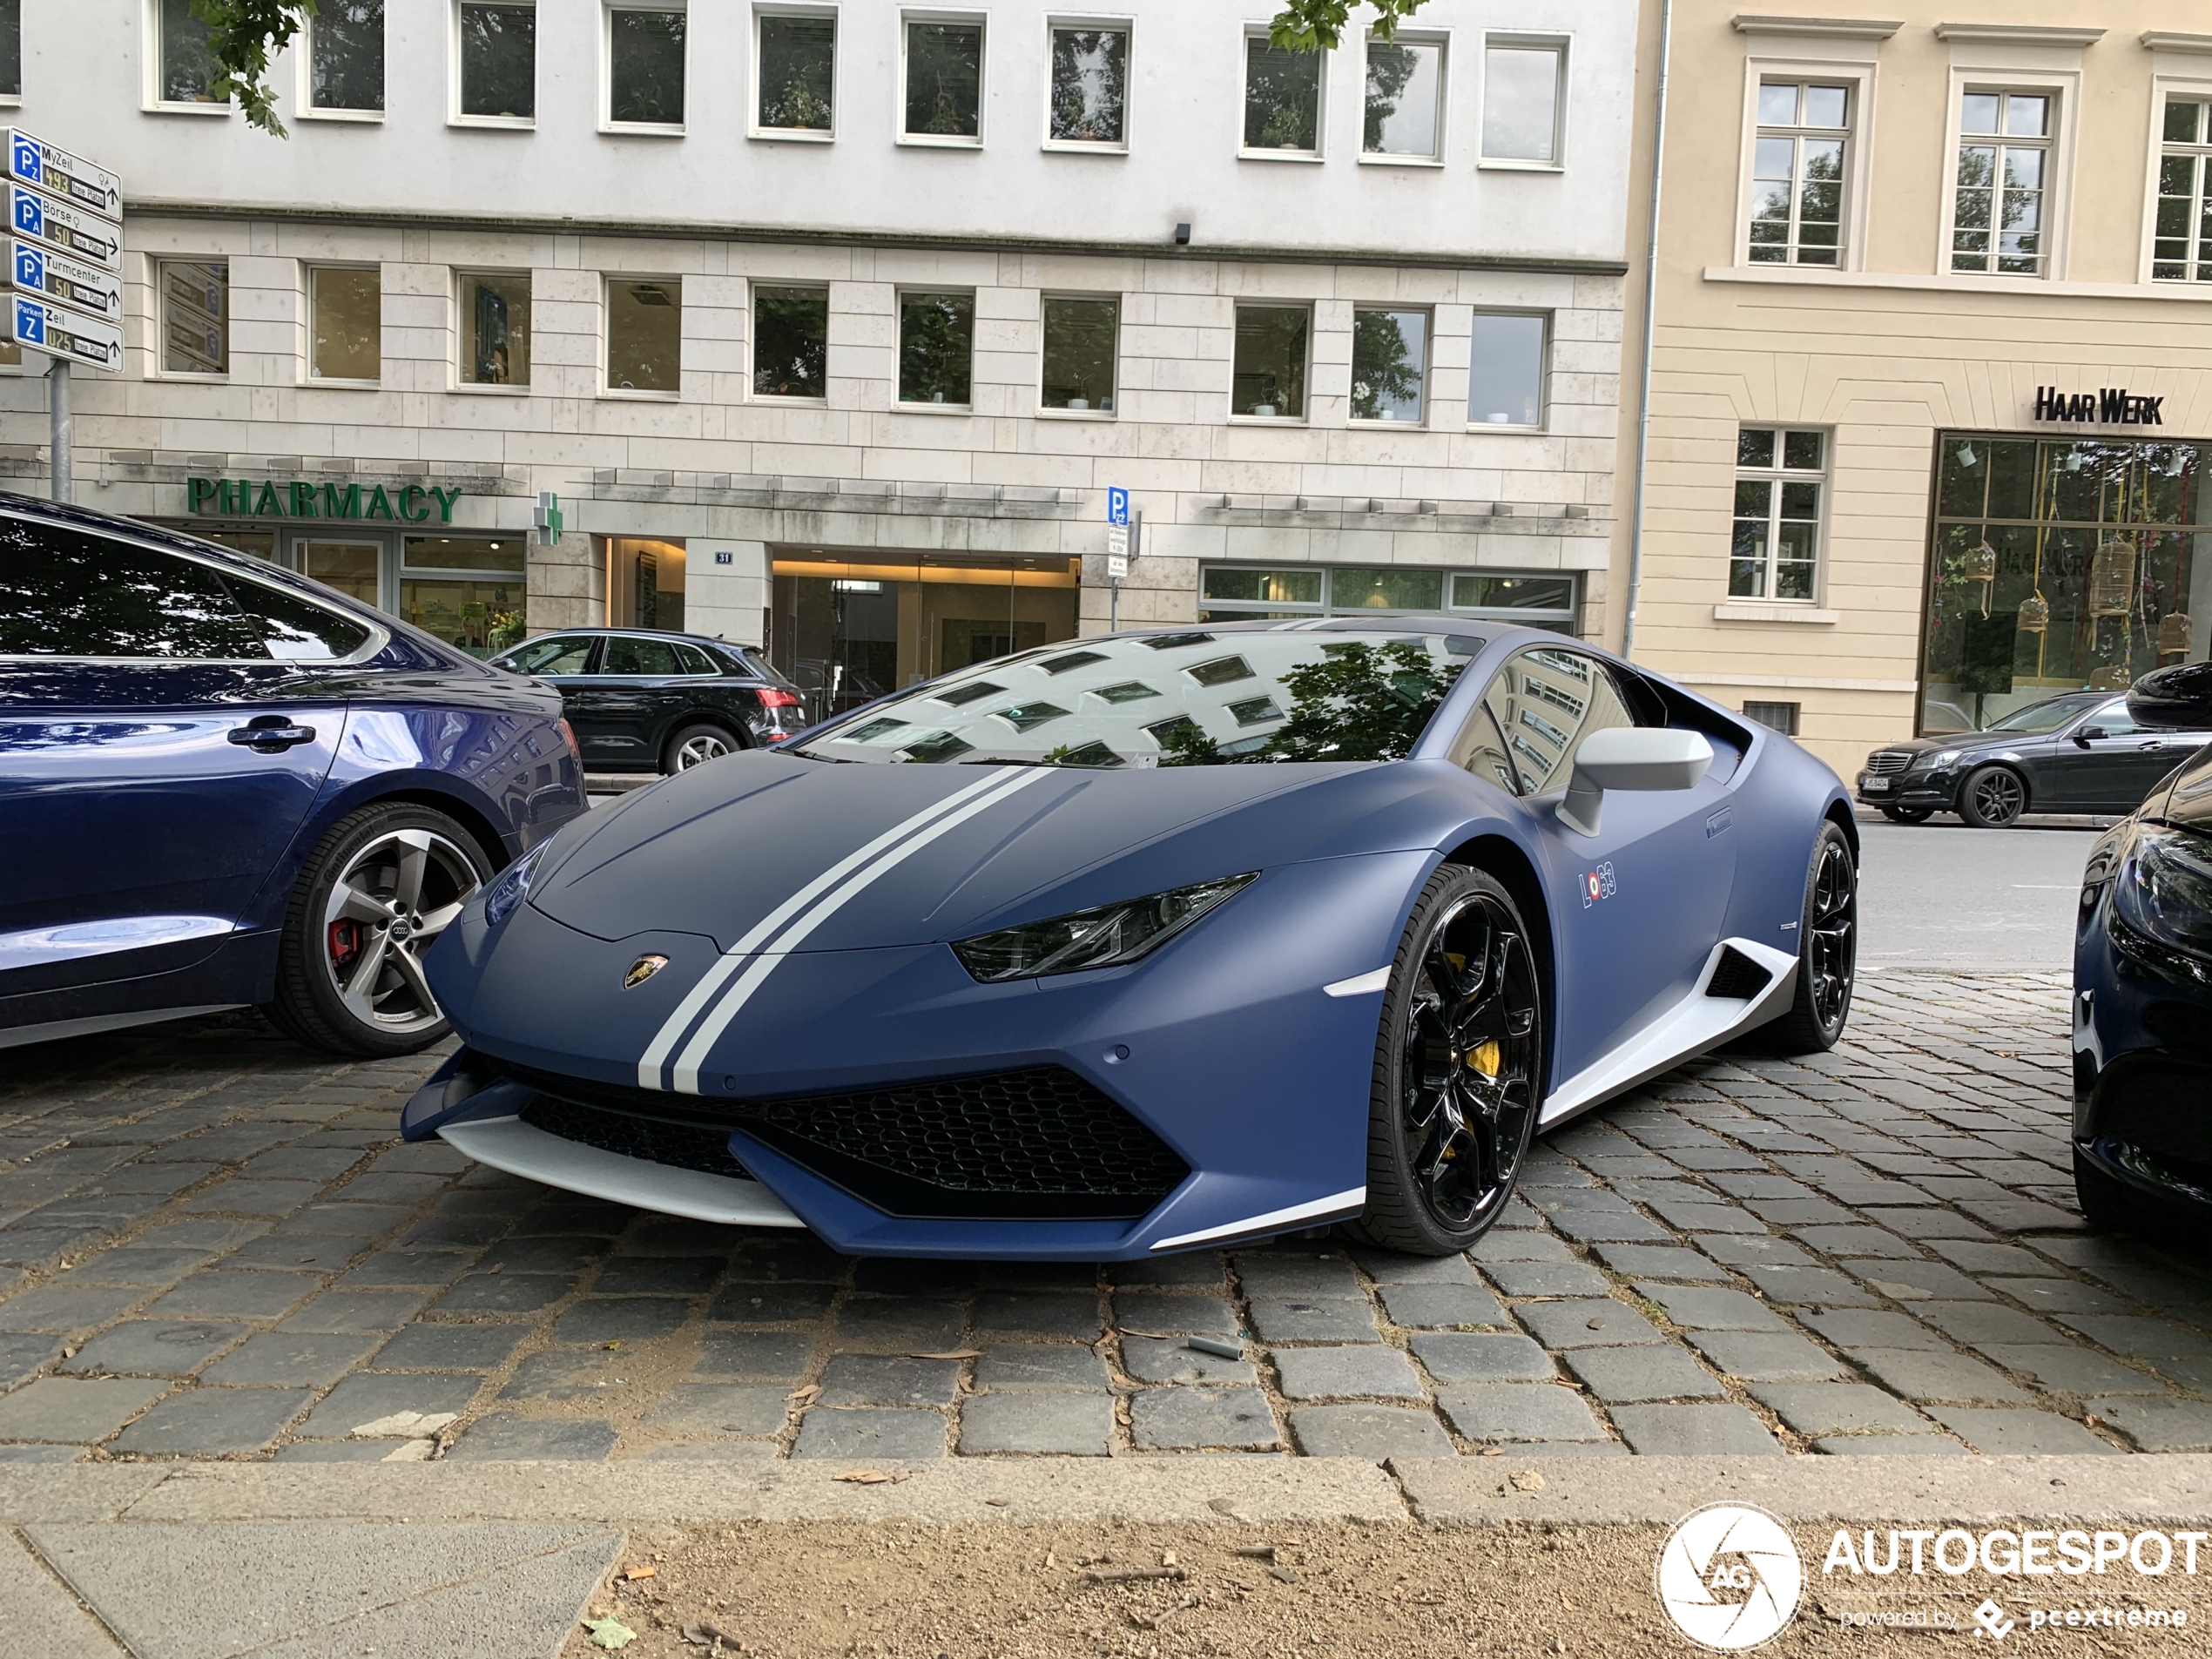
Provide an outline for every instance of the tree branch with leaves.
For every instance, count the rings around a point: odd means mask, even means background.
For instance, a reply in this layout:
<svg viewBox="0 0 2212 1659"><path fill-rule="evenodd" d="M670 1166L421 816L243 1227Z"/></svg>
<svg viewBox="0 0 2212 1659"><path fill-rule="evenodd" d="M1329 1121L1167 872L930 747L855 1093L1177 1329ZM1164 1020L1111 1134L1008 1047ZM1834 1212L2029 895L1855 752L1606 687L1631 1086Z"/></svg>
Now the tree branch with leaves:
<svg viewBox="0 0 2212 1659"><path fill-rule="evenodd" d="M277 138L289 136L276 112L269 77L273 59L285 49L316 13L316 0L191 0L190 14L208 28L208 46L218 71L206 90L215 100L235 99L251 125Z"/></svg>
<svg viewBox="0 0 2212 1659"><path fill-rule="evenodd" d="M1363 0L1287 0L1285 6L1271 20L1270 44L1280 49L1300 51L1338 49L1352 15ZM1364 0L1376 14L1371 29L1378 40L1393 41L1397 26L1421 6L1425 0Z"/></svg>

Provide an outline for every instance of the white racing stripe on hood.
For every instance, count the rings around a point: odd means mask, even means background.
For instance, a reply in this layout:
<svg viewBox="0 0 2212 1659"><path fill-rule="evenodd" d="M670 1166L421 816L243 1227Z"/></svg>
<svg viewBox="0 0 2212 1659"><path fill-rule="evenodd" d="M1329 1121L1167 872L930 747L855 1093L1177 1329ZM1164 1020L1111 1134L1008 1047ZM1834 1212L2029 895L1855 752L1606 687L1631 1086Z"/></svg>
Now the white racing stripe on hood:
<svg viewBox="0 0 2212 1659"><path fill-rule="evenodd" d="M698 1095L699 1069L707 1054L758 988L782 961L822 923L884 875L938 839L1039 780L1047 774L1041 770L1023 770L1013 778L993 779L997 787L973 797L957 809L913 834L817 903L777 937L745 970L703 1022L677 1058L672 1085L678 1092Z"/></svg>
<svg viewBox="0 0 2212 1659"><path fill-rule="evenodd" d="M917 829L1008 782L1003 775L992 773L900 822L829 867L790 895L725 951L678 1004L641 1056L637 1085L645 1089L664 1089L663 1068L687 1029L752 954L799 912L827 891Z"/></svg>

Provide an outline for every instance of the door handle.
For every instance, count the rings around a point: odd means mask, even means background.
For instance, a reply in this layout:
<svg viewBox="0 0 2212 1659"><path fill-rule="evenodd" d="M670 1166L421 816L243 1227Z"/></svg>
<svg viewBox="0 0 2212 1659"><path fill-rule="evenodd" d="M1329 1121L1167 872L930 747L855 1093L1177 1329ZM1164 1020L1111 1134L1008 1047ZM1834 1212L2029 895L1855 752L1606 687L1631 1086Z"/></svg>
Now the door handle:
<svg viewBox="0 0 2212 1659"><path fill-rule="evenodd" d="M2161 751L2165 745L2162 740L2153 739L2146 741L2140 745L2141 751L2147 752Z"/></svg>
<svg viewBox="0 0 2212 1659"><path fill-rule="evenodd" d="M229 731L226 739L233 745L247 747L260 754L278 754L300 744L312 743L317 735L314 727L290 723L285 717L260 717L244 726Z"/></svg>

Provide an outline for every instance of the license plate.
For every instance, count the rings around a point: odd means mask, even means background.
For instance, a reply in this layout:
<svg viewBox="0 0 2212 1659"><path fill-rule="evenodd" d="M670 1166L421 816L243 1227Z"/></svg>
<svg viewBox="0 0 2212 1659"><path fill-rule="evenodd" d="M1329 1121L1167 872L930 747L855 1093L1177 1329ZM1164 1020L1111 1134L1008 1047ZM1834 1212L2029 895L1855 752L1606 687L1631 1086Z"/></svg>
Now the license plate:
<svg viewBox="0 0 2212 1659"><path fill-rule="evenodd" d="M1863 781L1863 791L1867 793L1888 793L1892 787L1892 780L1885 778L1870 778Z"/></svg>

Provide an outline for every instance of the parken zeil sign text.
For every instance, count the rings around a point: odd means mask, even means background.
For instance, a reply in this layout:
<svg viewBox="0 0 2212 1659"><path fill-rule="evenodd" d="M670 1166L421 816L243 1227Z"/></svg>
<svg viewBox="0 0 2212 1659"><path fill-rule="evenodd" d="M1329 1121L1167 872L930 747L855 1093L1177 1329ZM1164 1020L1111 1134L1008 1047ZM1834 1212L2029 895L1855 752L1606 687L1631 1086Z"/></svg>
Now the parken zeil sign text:
<svg viewBox="0 0 2212 1659"><path fill-rule="evenodd" d="M186 479L187 509L192 515L240 518L279 518L370 521L451 524L454 508L465 491L413 483L393 487L350 483L214 479L193 476Z"/></svg>

